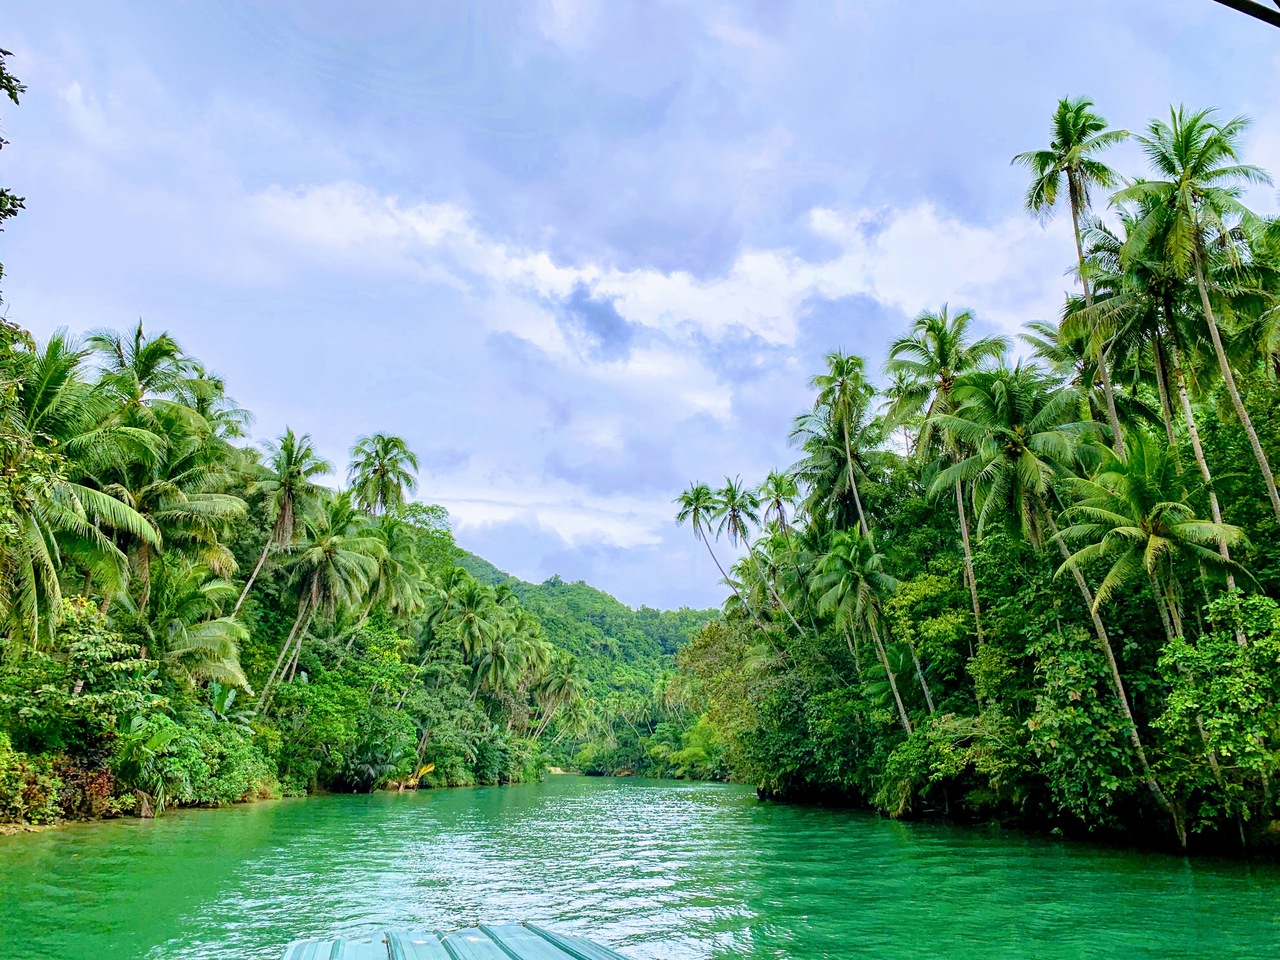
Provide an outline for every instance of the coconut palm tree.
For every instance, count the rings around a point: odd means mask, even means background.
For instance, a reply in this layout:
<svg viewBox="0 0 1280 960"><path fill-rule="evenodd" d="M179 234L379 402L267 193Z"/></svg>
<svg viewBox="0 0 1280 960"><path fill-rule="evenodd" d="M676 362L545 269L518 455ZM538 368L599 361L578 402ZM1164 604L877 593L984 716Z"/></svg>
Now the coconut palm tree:
<svg viewBox="0 0 1280 960"><path fill-rule="evenodd" d="M470 660L478 658L487 645L491 643L501 631L503 612L496 602L492 590L469 577L452 595L448 622L456 631L465 657Z"/></svg>
<svg viewBox="0 0 1280 960"><path fill-rule="evenodd" d="M385 548L380 540L370 532L368 519L355 507L350 492L339 492L326 497L317 512L303 519L304 539L292 568L300 599L297 616L262 692L263 711L268 706L274 685L283 679L291 679L296 668L309 622L317 612L332 617L338 605L355 606L376 574L378 561Z"/></svg>
<svg viewBox="0 0 1280 960"><path fill-rule="evenodd" d="M766 629L753 608L743 600L736 582L729 577L716 555L707 536L718 508L716 495L708 485L701 483L693 483L674 500L678 507L676 522L679 527L687 522L691 525L695 539L704 543L725 584L729 586L737 600L745 607L762 631Z"/></svg>
<svg viewBox="0 0 1280 960"><path fill-rule="evenodd" d="M1271 183L1269 178L1260 168L1240 162L1238 141L1250 122L1242 116L1217 124L1214 110L1191 111L1171 107L1169 123L1153 119L1139 140L1158 179L1135 182L1117 193L1116 201L1144 204L1147 212L1126 241L1126 256L1146 255L1151 238L1163 237L1164 259L1194 280L1207 330L1227 394L1248 437L1277 521L1280 522L1280 496L1269 462L1240 393L1216 317L1209 283L1211 247L1215 255L1237 263L1244 236L1240 228L1256 219L1240 200L1248 185Z"/></svg>
<svg viewBox="0 0 1280 960"><path fill-rule="evenodd" d="M838 428L841 434L847 462L849 489L856 506L858 523L864 535L871 537L870 528L862 503L857 482L858 471L855 465L852 438L857 426L861 425L874 390L865 377L865 362L862 357L835 351L826 355L827 371L810 379L809 387L818 391L814 411L824 410L830 422Z"/></svg>
<svg viewBox="0 0 1280 960"><path fill-rule="evenodd" d="M1223 558L1218 546L1241 544L1245 538L1239 528L1197 517L1174 451L1141 429L1129 433L1128 462L1112 456L1092 478L1073 478L1065 481L1077 498L1063 517L1070 523L1059 534L1064 542L1082 544L1059 569L1102 561L1110 566L1095 592L1094 607L1099 608L1118 590L1146 578L1170 642L1184 637L1178 569L1185 561L1193 568L1237 571L1239 566Z"/></svg>
<svg viewBox="0 0 1280 960"><path fill-rule="evenodd" d="M803 505L810 518L821 517L838 527L861 526L864 519L859 491L888 459L883 450L884 422L870 417L868 406L855 410L850 420L842 422L835 419L831 410L825 407L798 415L789 436L789 443L800 448L805 456L789 469L800 487L807 492Z"/></svg>
<svg viewBox="0 0 1280 960"><path fill-rule="evenodd" d="M203 425L203 420L178 413L171 404L152 410L152 431L164 441L161 455L151 463L139 462L127 465L103 489L131 506L153 526L164 549L177 550L205 564L221 576L229 576L235 570L235 560L224 539L231 523L247 511L246 503L237 496L222 492L231 479L221 442L212 440ZM146 610L151 590L150 566L159 547L146 538L136 538L129 551L141 586L138 608Z"/></svg>
<svg viewBox="0 0 1280 960"><path fill-rule="evenodd" d="M267 462L258 467L258 476L249 487L249 494L265 494L268 514L272 519L272 527L257 561L236 602L231 616L238 614L270 552L287 548L293 541L297 532L299 515L310 513L315 507L322 490L312 480L331 472L332 466L317 453L309 434L297 435L289 427L276 441L264 441L262 446L267 454Z"/></svg>
<svg viewBox="0 0 1280 960"><path fill-rule="evenodd" d="M120 464L152 462L163 450L163 440L148 430L120 423L118 399L113 392L84 380L84 363L89 351L58 330L46 341L11 353L6 362L14 386L3 453L4 476L13 478L8 496L17 513L17 535L0 563L1 581L10 588L0 604L11 618L14 634L32 640L51 637L61 596L57 573L66 565L85 571L85 593L94 584L109 591L120 590L128 576L128 561L116 541L125 537L159 547L158 535L135 510L112 493L104 493L96 475Z"/></svg>
<svg viewBox="0 0 1280 960"><path fill-rule="evenodd" d="M897 581L883 570L883 554L877 553L869 540L858 529L837 531L833 536L828 550L818 563L812 589L818 598L817 604L820 612L833 615L838 629L843 631L852 654L856 655L852 634L865 633L871 637L877 656L886 675L897 708L899 721L908 735L914 731L890 663L880 630L882 602L897 588Z"/></svg>
<svg viewBox="0 0 1280 960"><path fill-rule="evenodd" d="M1049 147L1017 154L1012 162L1028 168L1033 176L1024 202L1030 212L1044 219L1050 218L1057 207L1064 185L1071 213L1081 283L1087 305L1092 305L1092 292L1085 273L1085 256L1081 235L1082 220L1089 209L1092 190L1100 188L1110 189L1119 182L1119 175L1098 158L1100 154L1129 136L1125 130L1108 130L1106 120L1092 110L1094 103L1086 97L1060 99L1053 117ZM1123 456L1123 440L1110 372L1107 345L1100 342L1097 346L1099 373L1102 379L1108 419L1117 451Z"/></svg>
<svg viewBox="0 0 1280 960"><path fill-rule="evenodd" d="M202 419L196 411L184 403L181 398L194 372L192 364L176 341L167 332L148 337L140 320L129 335L113 330L98 330L88 335L86 342L102 366L102 383L119 397L127 423L148 427L154 426L156 412L167 411L170 421L185 417L194 423Z"/></svg>
<svg viewBox="0 0 1280 960"><path fill-rule="evenodd" d="M799 493L795 478L788 472L770 471L755 493L758 503L764 507L762 517L766 524L774 524L785 536L789 530L789 512L793 510Z"/></svg>
<svg viewBox="0 0 1280 960"><path fill-rule="evenodd" d="M537 687L535 694L542 710L542 716L533 733L533 740L539 740L554 717L575 700L579 699L587 684L578 659L571 654L559 652L551 662L549 669Z"/></svg>
<svg viewBox="0 0 1280 960"><path fill-rule="evenodd" d="M417 488L417 480L414 473L419 467L418 457L409 448L402 438L386 434L376 433L359 439L351 450L352 459L349 470L348 478L355 503L369 514L378 515L405 505L405 493L413 493Z"/></svg>
<svg viewBox="0 0 1280 960"><path fill-rule="evenodd" d="M1020 365L966 374L955 387L956 412L940 417L941 424L975 452L940 473L933 484L942 489L961 479L972 484L978 509L977 533L981 537L988 526L1001 524L1039 549L1049 538L1056 543L1085 603L1099 643L1107 659L1113 687L1143 779L1157 802L1171 817L1182 845L1186 846L1185 827L1181 816L1162 790L1150 766L1112 644L1083 573L1060 536L1051 506L1055 480L1074 469L1079 441L1096 430L1096 424L1070 419L1077 400L1067 391L1052 390L1039 370Z"/></svg>
<svg viewBox="0 0 1280 960"><path fill-rule="evenodd" d="M248 631L234 617L221 615L226 603L237 594L233 585L202 564L176 555L166 557L157 564L156 582L148 623L149 643L157 658L172 672L190 682L208 680L243 690L251 689L239 662L239 646L247 639Z"/></svg>
<svg viewBox="0 0 1280 960"><path fill-rule="evenodd" d="M937 312L923 311L916 317L911 332L891 343L886 373L904 376L909 384L890 411L890 420L905 419L922 415L922 424L916 440L916 453L926 452L953 463L962 454L956 439L938 426L938 416L953 411L952 392L957 378L990 362L1000 360L1008 348L1008 341L1001 337L984 337L971 342L967 335L974 316L970 310L963 310L951 315L946 304ZM954 497L961 534L966 584L969 589L976 633L980 642L984 639L963 484L958 478L954 485Z"/></svg>
<svg viewBox="0 0 1280 960"><path fill-rule="evenodd" d="M716 532L718 537L721 533L727 534L730 544L734 546L741 542L748 550L745 566L760 577L761 583L772 597L772 602L782 610L796 629L803 635L803 630L778 592L775 585L760 566L760 560L752 546L750 536L751 528L760 522L759 510L760 502L758 495L743 484L741 478L732 478L725 476L725 486L715 492L712 517L719 521Z"/></svg>

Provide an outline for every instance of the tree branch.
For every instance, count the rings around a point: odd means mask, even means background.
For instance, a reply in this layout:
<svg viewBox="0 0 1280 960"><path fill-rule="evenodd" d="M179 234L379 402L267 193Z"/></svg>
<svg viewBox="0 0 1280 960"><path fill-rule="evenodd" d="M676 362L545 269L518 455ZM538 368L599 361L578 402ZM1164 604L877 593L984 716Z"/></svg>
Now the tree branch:
<svg viewBox="0 0 1280 960"><path fill-rule="evenodd" d="M1274 10L1254 0L1214 0L1214 1L1274 26L1280 29L1280 9ZM1275 0L1277 7L1280 7L1280 0Z"/></svg>

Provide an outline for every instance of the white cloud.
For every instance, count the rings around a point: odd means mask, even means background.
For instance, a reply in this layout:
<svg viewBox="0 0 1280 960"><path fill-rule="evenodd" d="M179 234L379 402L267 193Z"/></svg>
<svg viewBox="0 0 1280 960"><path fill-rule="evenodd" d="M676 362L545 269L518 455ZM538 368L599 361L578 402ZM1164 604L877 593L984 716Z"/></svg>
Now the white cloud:
<svg viewBox="0 0 1280 960"><path fill-rule="evenodd" d="M833 300L861 293L909 314L948 300L977 308L987 318L1012 332L1027 320L1054 314L1069 280L1054 284L1070 254L1070 240L1063 223L1044 229L1021 215L989 225L969 224L924 202L906 208L841 211L822 207L810 211L807 224L815 236L830 242L837 251L828 259L808 260L785 248L743 250L724 274L702 279L684 271L620 270L601 264L561 264L545 251L519 248L477 230L464 210L453 204L406 204L353 183L336 183L294 192L271 189L253 198L263 226L349 269L400 269L468 289L481 282L500 305L493 318L494 327L523 337L555 357L568 358L571 346L542 312L544 301L564 299L581 285L597 297L611 299L624 319L676 339L692 331L714 340L745 330L778 347L796 343L801 305L815 297Z"/></svg>

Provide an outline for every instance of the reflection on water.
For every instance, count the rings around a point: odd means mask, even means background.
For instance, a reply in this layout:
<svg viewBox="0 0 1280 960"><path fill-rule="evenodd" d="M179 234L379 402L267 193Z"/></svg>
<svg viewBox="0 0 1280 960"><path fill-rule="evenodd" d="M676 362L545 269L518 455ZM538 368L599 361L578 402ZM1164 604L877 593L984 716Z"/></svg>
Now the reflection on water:
<svg viewBox="0 0 1280 960"><path fill-rule="evenodd" d="M0 839L0 955L6 958L276 958L294 937L364 934L382 928L452 928L481 922L532 921L590 936L633 958L991 958L1236 958L1273 956L1280 939L1280 870L1225 863L1191 863L1159 855L1097 849L978 829L899 824L849 812L759 804L751 791L734 786L555 777L538 786L323 798L257 804L216 811L179 811L152 822L120 821Z"/></svg>

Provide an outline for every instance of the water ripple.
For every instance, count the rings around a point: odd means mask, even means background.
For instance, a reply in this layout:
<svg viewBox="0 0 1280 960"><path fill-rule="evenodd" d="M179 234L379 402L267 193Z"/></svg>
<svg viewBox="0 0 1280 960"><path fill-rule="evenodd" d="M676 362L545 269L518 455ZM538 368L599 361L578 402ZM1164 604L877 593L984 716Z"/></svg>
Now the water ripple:
<svg viewBox="0 0 1280 960"><path fill-rule="evenodd" d="M1060 844L983 830L897 824L858 814L763 804L738 786L554 778L539 786L285 801L215 811L181 811L150 823L128 820L0 840L0 955L35 960L75 955L183 960L279 957L281 945L296 937L364 934L383 928L446 928L527 919L590 936L637 960L703 960L707 958L1018 958L1242 958L1272 955L1280 936L1280 871L1234 864L1187 863L1173 858Z"/></svg>

